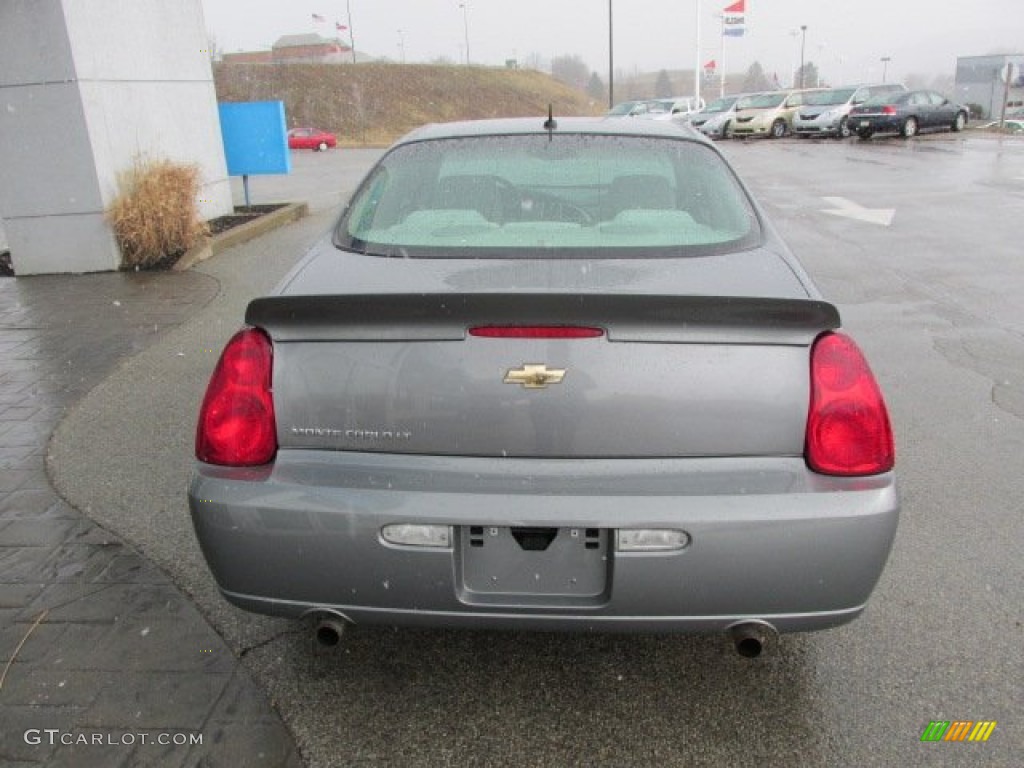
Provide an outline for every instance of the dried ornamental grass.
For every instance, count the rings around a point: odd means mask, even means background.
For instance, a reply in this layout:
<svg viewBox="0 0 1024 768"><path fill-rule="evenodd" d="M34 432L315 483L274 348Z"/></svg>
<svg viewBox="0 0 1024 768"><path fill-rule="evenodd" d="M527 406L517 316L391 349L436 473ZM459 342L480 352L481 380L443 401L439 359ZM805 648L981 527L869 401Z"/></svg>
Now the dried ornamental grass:
<svg viewBox="0 0 1024 768"><path fill-rule="evenodd" d="M107 218L113 229L122 254L122 266L126 268L148 268L161 265L177 257L201 241L208 233L208 227L200 217L196 202L200 188L200 169L195 165L174 163L166 160L137 160L131 169L119 178L119 193L107 211Z"/></svg>

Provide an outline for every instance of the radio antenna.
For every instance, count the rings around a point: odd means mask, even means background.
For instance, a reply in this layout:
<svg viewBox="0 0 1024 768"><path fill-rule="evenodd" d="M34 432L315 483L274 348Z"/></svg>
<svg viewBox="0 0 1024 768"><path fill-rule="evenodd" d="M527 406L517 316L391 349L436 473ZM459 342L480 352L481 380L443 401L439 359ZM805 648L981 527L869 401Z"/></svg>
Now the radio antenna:
<svg viewBox="0 0 1024 768"><path fill-rule="evenodd" d="M557 123L553 117L553 111L552 104L549 103L549 107L548 116L547 120L544 122L543 127L545 129L550 133L554 131L557 127Z"/></svg>

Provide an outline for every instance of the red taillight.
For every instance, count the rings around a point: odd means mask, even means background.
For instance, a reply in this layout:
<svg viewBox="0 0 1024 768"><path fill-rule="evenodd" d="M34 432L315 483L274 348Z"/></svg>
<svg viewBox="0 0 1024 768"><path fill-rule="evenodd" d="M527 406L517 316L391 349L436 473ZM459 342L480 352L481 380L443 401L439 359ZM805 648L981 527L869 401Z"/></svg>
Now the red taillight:
<svg viewBox="0 0 1024 768"><path fill-rule="evenodd" d="M265 464L273 460L277 449L275 416L271 390L272 346L266 334L258 329L247 329L238 332L227 344L212 375L200 411L196 437L196 458L206 463L233 466L249 466Z"/></svg>
<svg viewBox="0 0 1024 768"><path fill-rule="evenodd" d="M811 351L811 393L806 435L805 457L809 467L816 472L832 475L854 476L878 474L892 469L895 461L894 442L890 423L882 394L864 357L853 340L843 334L827 333L818 338Z"/></svg>
<svg viewBox="0 0 1024 768"><path fill-rule="evenodd" d="M897 112L896 106L888 105L882 108L882 113L888 115L895 115Z"/></svg>
<svg viewBox="0 0 1024 768"><path fill-rule="evenodd" d="M490 338L553 339L572 339L600 337L604 335L603 329L594 327L568 326L525 325L523 326L479 326L469 328L470 336Z"/></svg>

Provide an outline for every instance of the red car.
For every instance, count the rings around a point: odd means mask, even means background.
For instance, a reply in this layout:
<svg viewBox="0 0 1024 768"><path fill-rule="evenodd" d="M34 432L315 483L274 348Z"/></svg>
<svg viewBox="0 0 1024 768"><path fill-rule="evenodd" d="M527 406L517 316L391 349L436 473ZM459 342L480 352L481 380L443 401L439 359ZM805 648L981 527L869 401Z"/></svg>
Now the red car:
<svg viewBox="0 0 1024 768"><path fill-rule="evenodd" d="M288 131L288 145L290 149L312 149L316 151L322 151L336 147L337 141L334 134L313 128L298 128Z"/></svg>

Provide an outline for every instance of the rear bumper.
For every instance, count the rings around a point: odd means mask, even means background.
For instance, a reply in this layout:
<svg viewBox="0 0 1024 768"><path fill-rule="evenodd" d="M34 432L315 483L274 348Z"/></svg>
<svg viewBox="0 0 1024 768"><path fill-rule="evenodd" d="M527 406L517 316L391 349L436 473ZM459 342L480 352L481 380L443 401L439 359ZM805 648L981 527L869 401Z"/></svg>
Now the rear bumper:
<svg viewBox="0 0 1024 768"><path fill-rule="evenodd" d="M719 631L742 619L763 619L782 631L818 630L848 622L861 612L885 565L897 525L900 504L892 474L846 481L809 474L800 459L555 460L474 459L284 450L275 465L265 470L236 470L198 465L189 487L189 504L202 550L225 597L245 610L294 617L329 611L356 623L584 631ZM536 595L525 589L483 596L469 588L463 560L467 526L544 526L607 531L600 587L586 594ZM616 552L613 530L634 527L683 529L691 539L686 549L665 553ZM383 542L381 528L394 522L453 526L453 546L443 549L400 547ZM539 579L559 578L559 565L546 562L541 552L528 565Z"/></svg>
<svg viewBox="0 0 1024 768"><path fill-rule="evenodd" d="M900 132L902 125L902 118L873 116L868 117L851 115L849 119L849 124L852 131L856 132L860 130L869 130L874 133L891 133Z"/></svg>

